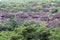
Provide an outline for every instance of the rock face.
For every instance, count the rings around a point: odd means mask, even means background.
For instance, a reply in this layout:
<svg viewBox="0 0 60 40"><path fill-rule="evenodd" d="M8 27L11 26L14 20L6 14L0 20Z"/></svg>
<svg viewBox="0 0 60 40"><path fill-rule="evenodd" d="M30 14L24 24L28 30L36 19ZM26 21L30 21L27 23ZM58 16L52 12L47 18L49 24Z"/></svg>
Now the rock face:
<svg viewBox="0 0 60 40"><path fill-rule="evenodd" d="M60 18L60 12L55 13L52 17L51 19L49 15L50 14L49 11L48 9L48 11L44 11L36 12L19 12L15 13L3 11L0 11L0 23L3 22L8 22L12 16L14 18L19 22L21 21L22 23L22 21L25 22L29 21L42 22L46 22L47 27L54 26L52 27L60 26L60 22L59 24ZM56 19L57 19L57 20L56 21Z"/></svg>

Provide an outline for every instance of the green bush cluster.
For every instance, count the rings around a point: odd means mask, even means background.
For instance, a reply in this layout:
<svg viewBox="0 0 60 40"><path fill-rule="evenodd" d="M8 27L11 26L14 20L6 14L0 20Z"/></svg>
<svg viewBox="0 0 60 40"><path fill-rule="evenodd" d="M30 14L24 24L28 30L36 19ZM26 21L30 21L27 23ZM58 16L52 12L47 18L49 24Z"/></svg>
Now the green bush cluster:
<svg viewBox="0 0 60 40"><path fill-rule="evenodd" d="M10 27L12 26L12 29L14 27L14 30L10 31L9 29L8 31L4 30L0 31L0 40L60 40L60 27L58 28L54 28L50 27L50 28L45 27L45 25L43 23L39 24L35 24L34 22L30 22L25 24L21 26L16 27L18 26L15 27L12 25ZM7 24L7 26L8 26L8 25Z"/></svg>
<svg viewBox="0 0 60 40"><path fill-rule="evenodd" d="M11 2L3 2L5 1L0 2L0 10L4 10L9 12L13 12L24 11L31 11L38 12L42 11L43 8L48 7L56 7L56 9L52 8L53 12L60 9L58 9L60 6L60 4L59 6L60 3L58 3L60 2L60 1L59 2L52 1L47 1L49 0L42 2L44 1L40 1L38 0L36 1L30 1L24 2L20 3L22 2L16 2L18 1L14 2L13 1ZM44 2L45 4L46 5L43 4ZM8 1L9 0L7 0L7 1Z"/></svg>
<svg viewBox="0 0 60 40"><path fill-rule="evenodd" d="M53 2L49 1L45 1L43 2L38 0L36 1L30 1L24 2L20 3L22 2L16 2L18 1L14 2L13 1L11 2L3 2L5 1L0 2L0 10L4 10L9 12L13 12L24 11L36 11L34 12L38 11L37 12L41 11L44 7L48 7L58 6L59 8L59 3L55 2L55 3L52 1ZM45 3L45 5L43 4L41 3ZM7 0L7 1L8 1L9 0ZM55 4L56 4L56 5L55 6ZM56 7L56 8L57 8L58 7Z"/></svg>
<svg viewBox="0 0 60 40"><path fill-rule="evenodd" d="M9 2L11 3L6 2L2 3L4 2L0 2L0 10L4 10L9 12L13 12L24 11L40 11L40 10L42 7L40 5L36 4L38 2L31 2L25 3L21 3ZM35 6L33 8L33 5L37 5ZM31 4L32 4L32 5L31 6Z"/></svg>

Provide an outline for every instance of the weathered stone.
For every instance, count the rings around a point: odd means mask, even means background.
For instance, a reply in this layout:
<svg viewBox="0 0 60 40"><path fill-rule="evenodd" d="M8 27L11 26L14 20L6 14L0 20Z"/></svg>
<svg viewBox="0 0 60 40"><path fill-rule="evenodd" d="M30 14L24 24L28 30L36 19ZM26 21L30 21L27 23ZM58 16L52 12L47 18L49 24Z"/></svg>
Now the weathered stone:
<svg viewBox="0 0 60 40"><path fill-rule="evenodd" d="M43 8L42 10L45 12L49 12L50 10L50 8Z"/></svg>
<svg viewBox="0 0 60 40"><path fill-rule="evenodd" d="M53 19L59 19L60 17L60 12L57 12L59 13L55 13L53 16Z"/></svg>
<svg viewBox="0 0 60 40"><path fill-rule="evenodd" d="M29 16L26 12L24 13L23 11L22 13L18 13L15 15L15 19L19 21L27 21L25 20L30 19L28 18Z"/></svg>
<svg viewBox="0 0 60 40"><path fill-rule="evenodd" d="M46 27L60 27L60 21L57 20L59 19L56 19L48 23Z"/></svg>
<svg viewBox="0 0 60 40"><path fill-rule="evenodd" d="M42 16L40 19L40 21L45 21L49 22L49 16Z"/></svg>

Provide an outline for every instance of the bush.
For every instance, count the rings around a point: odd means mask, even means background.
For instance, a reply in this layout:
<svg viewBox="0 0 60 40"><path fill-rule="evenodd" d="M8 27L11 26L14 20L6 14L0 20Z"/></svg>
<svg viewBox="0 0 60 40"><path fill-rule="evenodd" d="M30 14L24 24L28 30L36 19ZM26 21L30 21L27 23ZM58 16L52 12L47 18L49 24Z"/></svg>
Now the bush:
<svg viewBox="0 0 60 40"><path fill-rule="evenodd" d="M24 38L22 40L49 40L50 33L47 28L44 27L42 26L42 27L38 27L36 25L30 25L30 26L28 25L28 26L21 26L21 27L19 27L17 29L15 29L16 34L18 34L18 37L19 35L22 35L19 37ZM21 40L21 39L20 40Z"/></svg>
<svg viewBox="0 0 60 40"><path fill-rule="evenodd" d="M35 26L35 24L31 22L32 23L28 23L25 25L20 26L16 28L12 31L1 31L0 34L0 40L60 40L60 27L58 28L50 28L44 27L46 26L42 23L40 24L36 24Z"/></svg>

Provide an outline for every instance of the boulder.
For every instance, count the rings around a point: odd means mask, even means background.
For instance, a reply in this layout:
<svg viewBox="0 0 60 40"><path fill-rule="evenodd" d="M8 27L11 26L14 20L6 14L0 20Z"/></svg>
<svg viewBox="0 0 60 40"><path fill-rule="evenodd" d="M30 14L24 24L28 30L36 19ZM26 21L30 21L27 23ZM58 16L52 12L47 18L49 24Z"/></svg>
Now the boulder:
<svg viewBox="0 0 60 40"><path fill-rule="evenodd" d="M54 14L52 19L54 20L55 19L59 19L60 17L60 12L58 12Z"/></svg>
<svg viewBox="0 0 60 40"><path fill-rule="evenodd" d="M15 19L19 21L21 20L22 22L22 20L24 21L30 18L27 18L30 16L26 13L18 13L15 15Z"/></svg>
<svg viewBox="0 0 60 40"><path fill-rule="evenodd" d="M60 21L57 19L54 20L48 23L46 27L60 27Z"/></svg>
<svg viewBox="0 0 60 40"><path fill-rule="evenodd" d="M43 8L43 10L42 8L43 12L49 12L50 10L50 8Z"/></svg>
<svg viewBox="0 0 60 40"><path fill-rule="evenodd" d="M40 21L44 21L49 22L49 16L42 16L40 19Z"/></svg>

